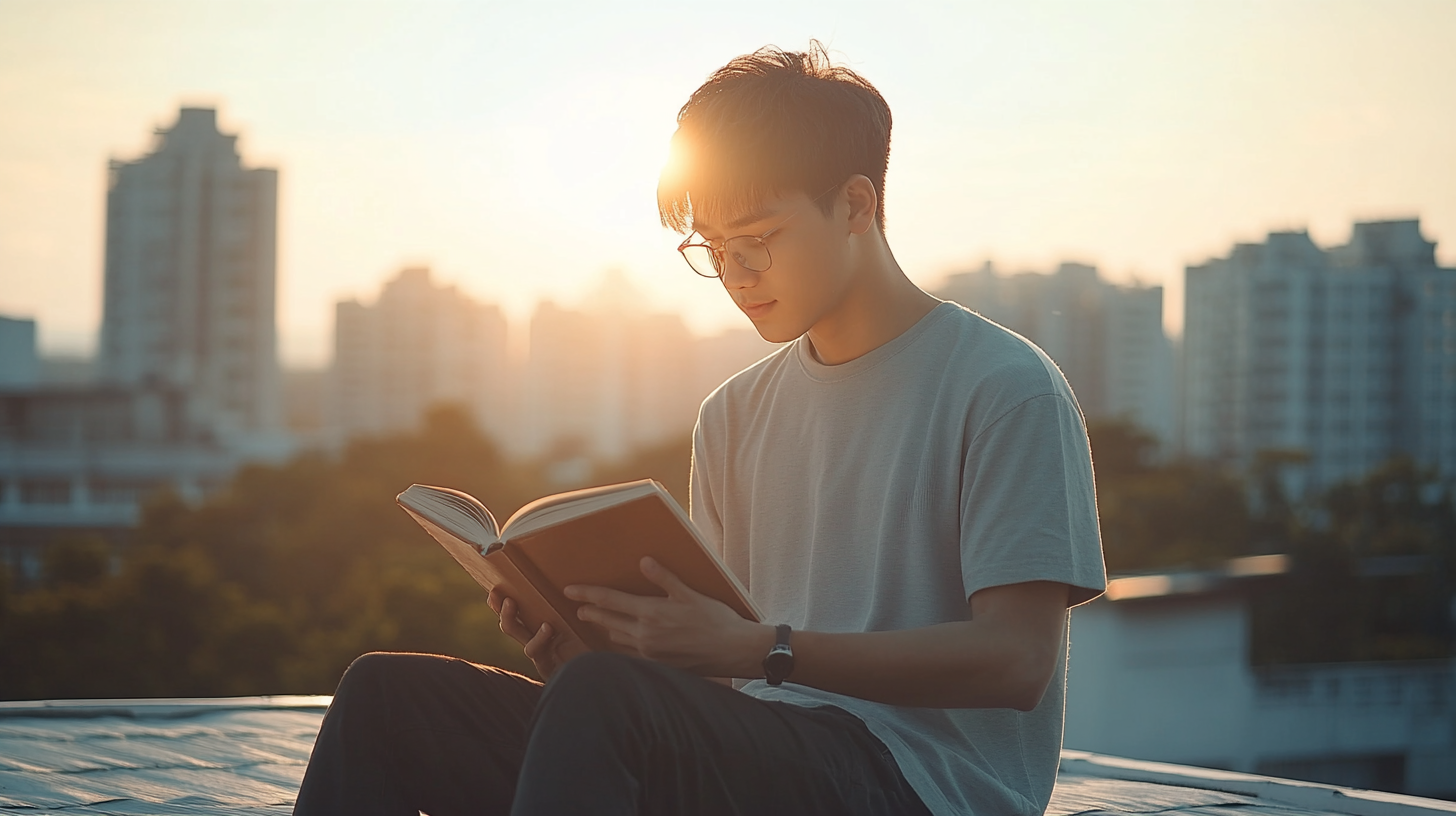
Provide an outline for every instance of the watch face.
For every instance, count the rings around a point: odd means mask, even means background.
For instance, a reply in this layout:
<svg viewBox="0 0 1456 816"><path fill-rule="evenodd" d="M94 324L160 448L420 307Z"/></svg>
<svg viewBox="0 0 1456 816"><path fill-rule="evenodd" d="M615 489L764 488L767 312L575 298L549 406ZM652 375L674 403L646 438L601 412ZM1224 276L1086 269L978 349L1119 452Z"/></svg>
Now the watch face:
<svg viewBox="0 0 1456 816"><path fill-rule="evenodd" d="M771 653L764 659L763 663L766 679L775 684L782 681L793 669L794 659L791 652L783 651L776 651Z"/></svg>

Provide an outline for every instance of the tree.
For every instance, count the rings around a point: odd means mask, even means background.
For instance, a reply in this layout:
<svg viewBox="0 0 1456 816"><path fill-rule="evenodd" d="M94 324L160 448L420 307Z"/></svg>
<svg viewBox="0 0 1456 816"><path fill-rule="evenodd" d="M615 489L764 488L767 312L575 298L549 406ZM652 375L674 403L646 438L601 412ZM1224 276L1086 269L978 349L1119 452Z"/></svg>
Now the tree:
<svg viewBox="0 0 1456 816"><path fill-rule="evenodd" d="M1156 458L1158 444L1156 439L1126 419L1091 421L1088 425L1096 482L1099 520L1107 569L1112 572L1133 572L1209 565L1249 553L1249 512L1241 482L1209 465L1184 461L1160 463Z"/></svg>
<svg viewBox="0 0 1456 816"><path fill-rule="evenodd" d="M1289 544L1297 566L1286 585L1260 598L1255 608L1255 659L1256 663L1321 662L1444 658L1452 656L1456 637L1452 601L1456 591L1456 514L1449 489L1435 472L1404 457L1391 460L1362 478L1338 485L1321 495L1306 520L1290 525Z"/></svg>
<svg viewBox="0 0 1456 816"><path fill-rule="evenodd" d="M500 632L479 587L394 504L394 496L414 481L444 484L470 491L499 512L508 512L541 493L541 479L531 466L508 463L459 410L446 408L431 413L420 433L357 441L336 459L310 454L281 466L244 468L226 487L194 508L173 495L158 495L148 505L113 575L93 542L65 542L50 551L40 588L0 599L0 698L329 693L349 661L362 652L378 649L440 651L527 672L531 666Z"/></svg>

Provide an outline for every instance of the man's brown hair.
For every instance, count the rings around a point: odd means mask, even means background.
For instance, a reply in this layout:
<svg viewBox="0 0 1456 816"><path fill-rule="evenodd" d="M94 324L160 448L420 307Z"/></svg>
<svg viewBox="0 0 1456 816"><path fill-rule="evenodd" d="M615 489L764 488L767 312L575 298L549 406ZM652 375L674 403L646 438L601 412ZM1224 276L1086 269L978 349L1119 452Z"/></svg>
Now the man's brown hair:
<svg viewBox="0 0 1456 816"><path fill-rule="evenodd" d="M891 113L884 99L869 82L850 69L832 64L822 44L812 40L808 52L794 52L768 46L728 62L699 87L679 111L669 162L658 182L658 205L662 224L683 234L693 230L694 215L728 224L752 216L764 198L801 191L812 198L830 191L856 173L872 181L878 197L876 224L884 228L884 185L890 145ZM832 210L833 198L825 195L817 203L826 214Z"/></svg>

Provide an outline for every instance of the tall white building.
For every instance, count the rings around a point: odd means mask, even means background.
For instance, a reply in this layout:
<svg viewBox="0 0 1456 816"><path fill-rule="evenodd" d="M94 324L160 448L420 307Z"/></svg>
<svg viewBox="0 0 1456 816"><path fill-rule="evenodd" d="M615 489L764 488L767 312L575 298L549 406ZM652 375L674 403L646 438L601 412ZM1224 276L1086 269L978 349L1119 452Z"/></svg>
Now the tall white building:
<svg viewBox="0 0 1456 816"><path fill-rule="evenodd" d="M1058 364L1070 383L1082 409L1090 419L1127 417L1166 443L1173 441L1175 416L1173 358L1171 346L1162 325L1162 287L1118 286L1101 279L1093 266L1065 262L1052 274L1023 273L1010 276L999 274L988 261L980 270L951 275L935 295L961 304L1035 342Z"/></svg>
<svg viewBox="0 0 1456 816"><path fill-rule="evenodd" d="M1456 477L1456 270L1437 267L1434 243L1422 237L1418 220L1356 223L1349 244L1323 251L1303 232L1272 232L1263 244L1238 244L1228 256L1187 268L1182 421L1182 446L1187 453L1246 469L1264 452L1293 453L1307 461L1286 471L1286 485L1297 494L1361 476L1392 456L1404 454Z"/></svg>
<svg viewBox="0 0 1456 816"><path fill-rule="evenodd" d="M277 170L243 166L234 135L220 133L213 109L183 108L172 127L157 130L154 150L137 161L112 160L106 209L105 286L99 370L106 383L127 386L156 383L178 388L188 396L190 411L228 443L242 445L274 439L281 426L281 395L276 349L275 313Z"/></svg>
<svg viewBox="0 0 1456 816"><path fill-rule="evenodd" d="M502 442L513 432L515 389L509 378L506 320L498 307L474 301L454 287L435 284L427 267L407 268L385 285L373 305L351 300L336 304L335 344L329 403L330 426L342 437L415 429L431 405L452 402L466 407L483 431Z"/></svg>

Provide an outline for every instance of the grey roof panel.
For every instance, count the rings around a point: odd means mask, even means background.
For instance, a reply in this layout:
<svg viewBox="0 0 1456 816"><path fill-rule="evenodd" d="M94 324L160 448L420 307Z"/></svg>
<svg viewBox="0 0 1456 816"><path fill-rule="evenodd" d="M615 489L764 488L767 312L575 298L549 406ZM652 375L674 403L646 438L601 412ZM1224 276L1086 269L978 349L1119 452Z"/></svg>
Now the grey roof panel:
<svg viewBox="0 0 1456 816"><path fill-rule="evenodd" d="M202 700L72 701L0 703L0 816L268 816L289 814L328 698L277 697ZM1131 816L1135 814L1176 813L1182 816L1430 816L1456 813L1456 803L1445 802L1067 751L1048 813L1052 816Z"/></svg>
<svg viewBox="0 0 1456 816"><path fill-rule="evenodd" d="M0 812L24 809L28 816L53 811L74 814L196 814L289 812L328 698L252 698L226 701L97 701L92 703L0 704Z"/></svg>

